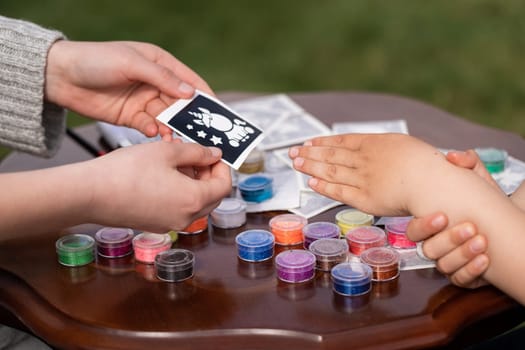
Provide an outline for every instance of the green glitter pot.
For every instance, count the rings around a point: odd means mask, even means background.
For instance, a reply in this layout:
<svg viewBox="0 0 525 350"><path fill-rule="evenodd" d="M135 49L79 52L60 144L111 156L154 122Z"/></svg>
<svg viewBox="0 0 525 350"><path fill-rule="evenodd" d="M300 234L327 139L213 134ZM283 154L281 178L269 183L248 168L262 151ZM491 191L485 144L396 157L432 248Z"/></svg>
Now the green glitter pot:
<svg viewBox="0 0 525 350"><path fill-rule="evenodd" d="M478 155L485 166L489 173L497 173L503 171L505 167L505 163L508 155L506 151L501 149L493 148L476 148L475 150Z"/></svg>
<svg viewBox="0 0 525 350"><path fill-rule="evenodd" d="M94 261L95 255L95 241L91 236L82 234L72 234L59 238L56 242L56 250L59 263L65 266L73 267L86 265Z"/></svg>

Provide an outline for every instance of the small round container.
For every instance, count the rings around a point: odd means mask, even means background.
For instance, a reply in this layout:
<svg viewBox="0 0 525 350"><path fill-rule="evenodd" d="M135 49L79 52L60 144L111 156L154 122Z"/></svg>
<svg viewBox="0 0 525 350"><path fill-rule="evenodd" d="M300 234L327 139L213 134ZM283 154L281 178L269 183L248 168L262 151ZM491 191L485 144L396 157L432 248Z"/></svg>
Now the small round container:
<svg viewBox="0 0 525 350"><path fill-rule="evenodd" d="M478 155L485 166L489 173L497 173L503 171L505 167L505 164L508 154L505 150L494 148L476 148L475 150Z"/></svg>
<svg viewBox="0 0 525 350"><path fill-rule="evenodd" d="M185 235L192 234L196 234L200 233L204 231L208 228L208 215L207 215L193 221L192 223L182 230L179 231L179 234Z"/></svg>
<svg viewBox="0 0 525 350"><path fill-rule="evenodd" d="M171 238L169 234L159 234L153 233L143 232L134 237L132 242L134 250L135 256L135 260L143 263L150 264L154 264L155 258L158 253L165 251L171 248L172 242Z"/></svg>
<svg viewBox="0 0 525 350"><path fill-rule="evenodd" d="M133 230L126 228L105 227L96 232L95 239L97 247L97 251L100 256L108 258L116 258L125 256L131 254L133 250L132 241L134 235Z"/></svg>
<svg viewBox="0 0 525 350"><path fill-rule="evenodd" d="M316 258L314 254L309 251L298 249L293 249L284 251L278 254L275 259L275 264L277 271L277 277L282 281L292 283L298 283L310 280L315 276L315 268Z"/></svg>
<svg viewBox="0 0 525 350"><path fill-rule="evenodd" d="M358 296L369 292L371 288L372 269L368 265L358 262L346 262L337 265L331 270L331 274L333 285L333 290L337 293L346 296Z"/></svg>
<svg viewBox="0 0 525 350"><path fill-rule="evenodd" d="M339 227L341 231L342 235L346 235L348 231L354 228L362 226L371 226L374 221L373 215L367 214L356 209L345 209L338 212L335 217L336 223Z"/></svg>
<svg viewBox="0 0 525 350"><path fill-rule="evenodd" d="M338 238L322 238L315 241L309 246L309 250L315 255L316 259L316 269L323 271L330 271L334 266L347 260L348 248L346 241Z"/></svg>
<svg viewBox="0 0 525 350"><path fill-rule="evenodd" d="M340 238L340 228L336 224L329 222L315 222L307 224L303 227L304 245L304 249L308 249L311 243L319 239L326 238Z"/></svg>
<svg viewBox="0 0 525 350"><path fill-rule="evenodd" d="M408 248L416 248L416 243L410 240L406 235L406 230L410 220L406 219L408 220L403 220L395 221L385 225L385 230L387 234L388 241L391 246L395 248L407 249Z"/></svg>
<svg viewBox="0 0 525 350"><path fill-rule="evenodd" d="M259 203L269 199L273 197L273 179L270 177L262 175L253 175L248 177L239 183L238 187L242 197L246 201Z"/></svg>
<svg viewBox="0 0 525 350"><path fill-rule="evenodd" d="M178 239L178 232L176 231L170 230L172 231L167 232L167 233L170 237L172 241L172 242L176 242Z"/></svg>
<svg viewBox="0 0 525 350"><path fill-rule="evenodd" d="M191 251L184 249L170 249L156 254L155 261L156 276L161 280L169 282L178 282L183 281L193 276L194 266L195 260L194 255Z"/></svg>
<svg viewBox="0 0 525 350"><path fill-rule="evenodd" d="M281 245L295 245L304 242L303 228L307 223L307 219L299 215L293 214L282 214L274 217L269 221L269 226L272 233L275 237L275 243Z"/></svg>
<svg viewBox="0 0 525 350"><path fill-rule="evenodd" d="M240 227L246 223L246 203L240 199L234 198L224 198L221 202L218 207L214 209L211 213L212 224L217 227L227 229Z"/></svg>
<svg viewBox="0 0 525 350"><path fill-rule="evenodd" d="M366 264L372 268L372 280L380 282L383 281L389 281L398 277L400 272L400 257L398 252L391 248L387 247L376 247L365 250L360 256L361 262Z"/></svg>
<svg viewBox="0 0 525 350"><path fill-rule="evenodd" d="M362 226L353 229L347 232L346 237L350 252L357 256L367 249L374 247L381 247L386 245L387 239L385 232L381 228L374 226Z"/></svg>
<svg viewBox="0 0 525 350"><path fill-rule="evenodd" d="M238 250L238 257L244 261L253 262L258 262L268 260L273 256L274 250L274 236L266 230L254 229L245 231L237 235L235 239Z"/></svg>
<svg viewBox="0 0 525 350"><path fill-rule="evenodd" d="M65 266L73 267L86 265L95 260L95 241L91 236L82 234L71 234L66 236L62 237L57 240L55 245L59 263Z"/></svg>
<svg viewBox="0 0 525 350"><path fill-rule="evenodd" d="M249 154L238 170L241 173L250 174L262 172L264 171L264 152L257 149L253 149Z"/></svg>

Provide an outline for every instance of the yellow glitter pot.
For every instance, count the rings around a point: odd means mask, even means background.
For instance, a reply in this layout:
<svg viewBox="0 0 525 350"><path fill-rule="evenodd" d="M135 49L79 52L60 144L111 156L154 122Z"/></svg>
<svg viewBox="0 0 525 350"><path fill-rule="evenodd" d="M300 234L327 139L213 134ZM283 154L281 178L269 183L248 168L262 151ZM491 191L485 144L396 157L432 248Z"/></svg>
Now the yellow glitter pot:
<svg viewBox="0 0 525 350"><path fill-rule="evenodd" d="M374 220L374 216L360 211L359 210L350 208L351 209L345 209L338 212L335 217L336 223L339 227L341 231L342 236L345 236L348 231L355 228L363 226L369 226L373 224Z"/></svg>

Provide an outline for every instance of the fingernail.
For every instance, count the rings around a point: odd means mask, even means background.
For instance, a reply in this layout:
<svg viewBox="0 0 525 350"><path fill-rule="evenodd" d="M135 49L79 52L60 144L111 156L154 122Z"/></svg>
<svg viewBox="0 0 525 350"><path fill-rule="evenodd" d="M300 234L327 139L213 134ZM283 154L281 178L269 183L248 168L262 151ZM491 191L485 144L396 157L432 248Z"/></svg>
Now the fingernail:
<svg viewBox="0 0 525 350"><path fill-rule="evenodd" d="M215 147L209 147L209 148L211 152L213 157L217 157L221 156L222 151L219 148Z"/></svg>
<svg viewBox="0 0 525 350"><path fill-rule="evenodd" d="M295 167L299 167L299 168L303 166L304 162L304 158L298 157L293 160L293 163Z"/></svg>
<svg viewBox="0 0 525 350"><path fill-rule="evenodd" d="M318 179L314 178L310 178L308 181L309 186L313 188L313 187L317 186L318 182L319 182Z"/></svg>
<svg viewBox="0 0 525 350"><path fill-rule="evenodd" d="M475 237L470 244L470 248L473 253L480 253L484 251L485 247L483 240L482 241L481 237Z"/></svg>
<svg viewBox="0 0 525 350"><path fill-rule="evenodd" d="M179 91L185 94L193 93L194 92L194 88L190 85L184 82L181 82L178 87Z"/></svg>
<svg viewBox="0 0 525 350"><path fill-rule="evenodd" d="M484 255L480 255L480 256L475 257L473 263L475 267L479 270L481 270L485 268L487 264L487 260L485 256Z"/></svg>
<svg viewBox="0 0 525 350"><path fill-rule="evenodd" d="M471 237L474 236L475 233L473 228L471 225L467 225L465 226L460 228L460 234L463 239L466 239Z"/></svg>
<svg viewBox="0 0 525 350"><path fill-rule="evenodd" d="M432 227L436 228L440 228L444 226L446 222L446 220L444 216L443 215L439 215L431 221L431 223Z"/></svg>
<svg viewBox="0 0 525 350"><path fill-rule="evenodd" d="M297 156L298 156L299 152L299 151L298 147L291 147L289 151L289 156L293 158Z"/></svg>

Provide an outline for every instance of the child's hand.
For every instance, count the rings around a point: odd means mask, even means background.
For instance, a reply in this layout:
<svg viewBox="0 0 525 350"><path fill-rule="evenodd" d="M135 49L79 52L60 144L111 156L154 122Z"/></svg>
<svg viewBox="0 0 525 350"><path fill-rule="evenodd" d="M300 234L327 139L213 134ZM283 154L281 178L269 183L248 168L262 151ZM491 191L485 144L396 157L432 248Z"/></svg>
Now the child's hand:
<svg viewBox="0 0 525 350"><path fill-rule="evenodd" d="M436 260L436 268L448 277L452 283L458 286L466 288L475 288L488 284L481 276L487 269L489 265L489 257L485 254L488 244L486 238L482 235L477 233L477 229L474 224L466 222L447 228L448 220L444 213L436 213L422 218L417 218L411 221L407 229L407 236L416 241L424 240L422 248L425 256L432 260Z"/></svg>
<svg viewBox="0 0 525 350"><path fill-rule="evenodd" d="M410 211L410 200L415 196L420 196L424 193L426 178L420 175L427 173L428 169L436 166L436 157L442 162L446 162L443 155L436 149L418 139L402 134L347 134L316 138L302 146L292 147L289 152L295 169L312 176L308 184L317 192L371 214L383 216L398 216L407 215Z"/></svg>

